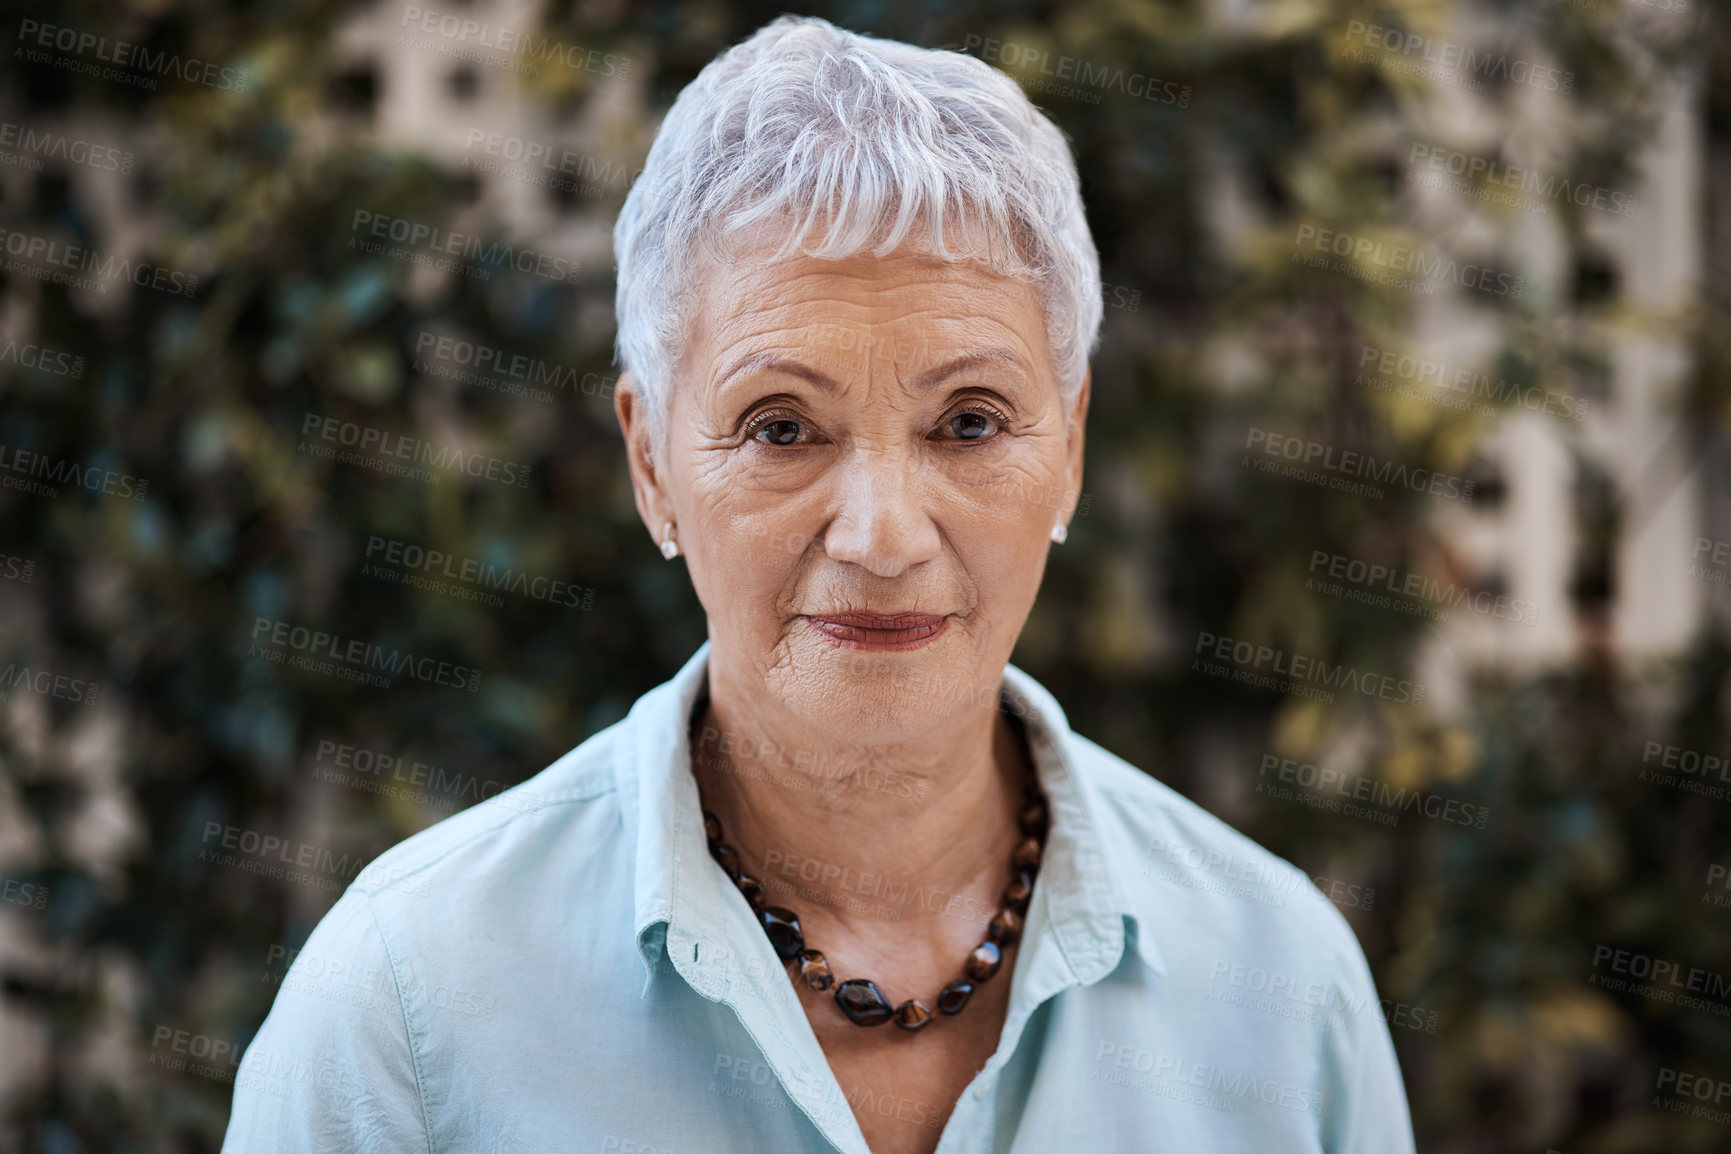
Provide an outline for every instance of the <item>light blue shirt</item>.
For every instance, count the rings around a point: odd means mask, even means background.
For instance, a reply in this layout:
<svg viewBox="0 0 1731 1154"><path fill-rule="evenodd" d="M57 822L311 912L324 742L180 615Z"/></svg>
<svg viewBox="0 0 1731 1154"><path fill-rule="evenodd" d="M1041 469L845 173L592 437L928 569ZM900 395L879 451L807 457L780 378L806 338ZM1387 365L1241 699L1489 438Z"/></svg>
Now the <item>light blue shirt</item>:
<svg viewBox="0 0 1731 1154"><path fill-rule="evenodd" d="M743 897L709 856L690 762L688 720L706 676L707 641L671 680L642 696L625 719L592 737L529 780L395 845L349 887L305 942L239 1068L224 1152L535 1152L867 1154L854 1106L940 1132L939 1154L1180 1151L1189 1154L1405 1153L1414 1150L1407 1105L1386 1019L1358 942L1342 916L1301 873L1163 785L1072 730L1051 694L1014 665L1005 667L1001 703L1022 717L1053 820L1015 965L1001 1044L954 1106L842 1089L829 1068L786 972Z"/></svg>

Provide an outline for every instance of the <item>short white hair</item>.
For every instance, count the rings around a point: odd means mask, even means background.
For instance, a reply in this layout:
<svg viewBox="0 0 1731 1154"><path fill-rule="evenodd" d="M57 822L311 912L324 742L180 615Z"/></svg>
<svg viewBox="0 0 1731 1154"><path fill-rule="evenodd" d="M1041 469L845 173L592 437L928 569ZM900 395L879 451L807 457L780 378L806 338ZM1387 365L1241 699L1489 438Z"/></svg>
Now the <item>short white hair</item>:
<svg viewBox="0 0 1731 1154"><path fill-rule="evenodd" d="M1102 308L1098 253L1089 230L1068 140L1009 77L972 56L855 34L819 18L786 15L714 58L679 95L664 119L614 228L618 360L636 383L655 446L664 445L673 373L689 331L699 255L724 261L722 242L771 223L791 224L773 258L848 258L871 247L875 257L891 254L920 226L919 250L946 260L981 259L998 273L1032 281L1038 291L1061 395L1073 402L1098 339ZM945 227L962 233L958 247L946 242Z"/></svg>

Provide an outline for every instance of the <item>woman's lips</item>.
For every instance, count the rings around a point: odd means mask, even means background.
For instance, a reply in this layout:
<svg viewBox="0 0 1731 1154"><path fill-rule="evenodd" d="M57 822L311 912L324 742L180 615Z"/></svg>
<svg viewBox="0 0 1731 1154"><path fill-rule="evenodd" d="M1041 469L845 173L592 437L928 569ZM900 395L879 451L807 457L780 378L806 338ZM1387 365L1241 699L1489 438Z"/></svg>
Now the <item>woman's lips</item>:
<svg viewBox="0 0 1731 1154"><path fill-rule="evenodd" d="M944 615L908 612L891 614L855 612L844 612L824 615L807 615L807 619L815 629L829 639L844 647L874 650L908 650L920 648L939 636L947 628L948 617Z"/></svg>

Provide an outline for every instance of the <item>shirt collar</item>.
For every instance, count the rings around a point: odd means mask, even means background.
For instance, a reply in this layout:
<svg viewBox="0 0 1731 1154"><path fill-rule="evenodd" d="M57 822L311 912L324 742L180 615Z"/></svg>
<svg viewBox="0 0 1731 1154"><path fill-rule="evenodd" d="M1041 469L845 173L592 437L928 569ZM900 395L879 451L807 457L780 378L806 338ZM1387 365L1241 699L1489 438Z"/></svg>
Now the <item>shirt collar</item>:
<svg viewBox="0 0 1731 1154"><path fill-rule="evenodd" d="M639 698L623 725L628 746L617 759L618 793L627 831L635 833L634 930L651 981L665 942L670 952L698 941L727 943L734 959L762 952L737 937L742 931L762 937L741 897L708 855L698 791L690 770L689 718L705 687L711 642L706 640L671 679ZM1125 884L1122 863L1115 861L1102 826L1110 805L1080 764L1098 753L1083 749L1056 699L1035 679L1012 664L1006 664L999 703L1024 722L1037 773L1053 816L1035 894L1044 919L1030 911L1029 937L1041 932L1040 921L1055 935L1078 982L1091 985L1115 968L1128 944L1155 973L1166 971L1148 925L1141 925ZM717 988L697 990L709 997L723 997L732 983L713 971ZM730 896L738 898L739 910L731 910Z"/></svg>
<svg viewBox="0 0 1731 1154"><path fill-rule="evenodd" d="M1050 692L1034 678L1013 664L1005 665L1000 705L1023 720L1034 762L1052 814L1052 825L1043 857L1039 885L1049 888L1045 905L1051 924L1082 984L1090 984L1116 967L1128 941L1146 966L1162 975L1166 969L1152 931L1134 902L1126 880L1123 838L1110 836L1111 803L1086 765L1103 753L1071 731L1065 712Z"/></svg>

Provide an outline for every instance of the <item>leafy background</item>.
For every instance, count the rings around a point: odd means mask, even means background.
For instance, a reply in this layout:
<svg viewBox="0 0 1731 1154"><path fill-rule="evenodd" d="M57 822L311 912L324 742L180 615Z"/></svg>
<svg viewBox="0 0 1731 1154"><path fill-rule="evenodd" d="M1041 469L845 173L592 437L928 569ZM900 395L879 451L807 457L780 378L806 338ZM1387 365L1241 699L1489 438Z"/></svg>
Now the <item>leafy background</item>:
<svg viewBox="0 0 1731 1154"><path fill-rule="evenodd" d="M1575 93L1552 107L1556 172L1623 188L1682 76L1702 107L1707 268L1697 307L1680 316L1642 316L1578 210L1557 207L1564 250L1524 301L1477 294L1465 307L1498 327L1500 373L1602 401L1608 332L1661 330L1685 342L1693 367L1675 417L1684 453L1703 464L1711 504L1730 491L1725 169L1731 121L1725 22L1646 4L1269 2L1213 5L1124 0L1035 3L813 4L841 26L933 47L1006 40L1190 86L1183 107L1106 92L1097 103L1029 89L1073 139L1106 282L1123 287L1094 364L1086 510L1052 564L1015 659L1054 691L1077 727L1308 870L1376 892L1348 911L1385 996L1435 1013L1436 1031L1394 1031L1422 1150L1589 1153L1725 1149L1731 1130L1651 1105L1659 1067L1731 1077L1728 1021L1589 985L1600 943L1731 973L1730 914L1699 902L1706 865L1727 856L1725 803L1636 780L1645 742L1730 753L1731 669L1722 590L1698 637L1665 661L1636 660L1612 641L1613 548L1632 511L1602 484L1577 487L1571 601L1577 658L1542 668L1449 659L1451 635L1414 619L1304 590L1314 549L1434 571L1451 552L1429 496L1396 490L1377 502L1239 468L1246 426L1292 431L1479 479L1481 508L1500 494L1491 419L1375 394L1354 383L1357 350L1415 340L1414 298L1290 262L1297 223L1389 238L1446 239L1402 187L1408 143L1467 131L1493 141L1529 116L1530 92L1496 86L1470 115L1448 91L1351 56L1350 20L1526 47L1576 74ZM365 111L379 83L334 49L351 5L143 1L4 6L8 49L31 18L246 69L242 94L173 80L145 92L7 54L0 75L5 120L118 143L139 156L138 172L102 185L51 166L0 173L0 228L137 252L201 277L190 299L120 284L99 296L0 269L0 333L87 357L80 380L0 363L0 444L147 477L146 499L0 490L0 552L29 562L31 578L0 581L0 660L98 681L93 705L14 690L0 706L0 877L48 888L45 908L0 907L0 1147L30 1150L216 1150L228 1115L228 1085L151 1065L161 1027L245 1042L269 1008L282 950L297 947L336 895L201 862L207 821L280 834L366 859L445 815L442 809L332 786L311 777L317 742L339 739L509 786L616 719L702 642L705 624L681 565L662 562L637 520L609 401L571 389L550 407L416 373L415 336L431 328L602 377L614 372L608 234L624 182L571 209L592 240L579 283L433 276L349 246L356 209L508 234L464 171L371 131ZM598 0L544 11L546 34L632 59L629 84L566 68L521 80L521 96L553 118L587 116L597 148L634 173L670 98L717 52L782 11L755 2ZM1227 634L1420 679L1458 668L1459 693L1422 710L1359 697L1310 703L1193 672L1197 633ZM533 464L530 486L397 480L297 450L307 413L339 417ZM483 670L475 695L405 679L383 692L248 657L258 615L368 639ZM1392 829L1257 795L1256 767L1268 752L1490 807L1484 831L1408 817ZM595 591L588 612L510 596L499 609L407 588L363 574L372 534L561 577ZM1252 194L1251 222L1223 240L1210 213L1222 165Z"/></svg>

